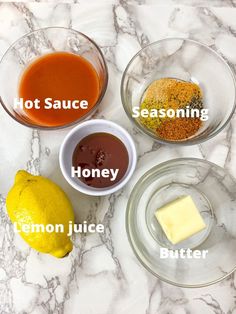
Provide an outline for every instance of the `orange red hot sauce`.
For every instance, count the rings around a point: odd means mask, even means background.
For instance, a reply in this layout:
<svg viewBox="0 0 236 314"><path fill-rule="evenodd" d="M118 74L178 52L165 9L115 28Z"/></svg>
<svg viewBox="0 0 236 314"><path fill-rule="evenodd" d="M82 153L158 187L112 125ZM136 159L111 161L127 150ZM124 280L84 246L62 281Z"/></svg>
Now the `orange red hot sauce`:
<svg viewBox="0 0 236 314"><path fill-rule="evenodd" d="M87 114L95 105L99 97L99 91L100 87L98 74L91 63L81 56L66 52L55 52L39 57L28 66L23 73L19 85L19 99L25 102L22 109L29 120L36 124L50 127L57 126L61 126L72 123ZM31 102L35 102L33 106L27 105ZM22 105L19 100L18 105Z"/></svg>

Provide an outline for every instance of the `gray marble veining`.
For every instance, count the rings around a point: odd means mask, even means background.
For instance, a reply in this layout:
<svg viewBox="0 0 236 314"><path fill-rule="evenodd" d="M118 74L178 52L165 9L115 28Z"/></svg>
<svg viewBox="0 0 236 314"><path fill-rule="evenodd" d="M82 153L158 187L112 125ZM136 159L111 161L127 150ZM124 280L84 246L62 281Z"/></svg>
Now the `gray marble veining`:
<svg viewBox="0 0 236 314"><path fill-rule="evenodd" d="M236 177L236 138L235 115L228 128L211 140L201 145L177 148L160 145L138 132L130 123L122 107L119 92L121 75L130 58L142 47L148 43L169 36L188 37L199 40L215 49L226 58L234 70L236 63L236 16L235 1L212 0L186 1L169 0L163 1L154 0L126 1L111 0L93 1L81 0L74 4L51 1L40 3L0 3L0 56L4 53L10 44L20 36L34 29L47 26L60 26L71 27L85 33L96 41L103 51L108 64L110 78L107 92L97 112L96 117L111 119L127 128L136 141L139 155L138 167L132 179L125 189L115 194L104 198L90 197L80 194L69 187L61 175L58 162L58 152L60 144L68 130L56 132L34 131L17 124L0 108L1 131L0 136L0 194L0 313L9 314L19 313L118 314L161 314L202 313L231 314L236 313L236 277L232 275L221 283L201 289L183 289L169 285L160 281L144 270L135 257L128 243L125 228L125 210L128 197L137 179L146 171L156 164L169 159L183 156L204 158L228 169ZM5 209L5 197L13 181L14 175L18 169L25 169L48 176L60 184L70 196L75 208L77 223L83 220L101 222L105 225L105 235L74 236L74 251L66 259L58 260L50 256L40 254L29 248L19 236L15 235Z"/></svg>

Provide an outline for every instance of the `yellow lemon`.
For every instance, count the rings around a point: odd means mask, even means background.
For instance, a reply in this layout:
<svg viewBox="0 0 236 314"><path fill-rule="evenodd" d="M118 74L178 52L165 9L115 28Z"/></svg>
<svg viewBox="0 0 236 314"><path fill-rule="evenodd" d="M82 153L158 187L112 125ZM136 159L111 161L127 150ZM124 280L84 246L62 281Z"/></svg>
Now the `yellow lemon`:
<svg viewBox="0 0 236 314"><path fill-rule="evenodd" d="M50 180L42 176L34 176L25 171L21 170L16 173L15 182L7 196L6 203L8 214L12 222L16 224L20 234L29 245L36 250L43 253L48 253L56 257L62 257L68 254L73 248L71 240L67 235L69 231L69 222L74 223L74 215L71 203L67 196L60 187ZM23 229L23 225L28 226L30 230ZM46 228L50 225L49 229Z"/></svg>

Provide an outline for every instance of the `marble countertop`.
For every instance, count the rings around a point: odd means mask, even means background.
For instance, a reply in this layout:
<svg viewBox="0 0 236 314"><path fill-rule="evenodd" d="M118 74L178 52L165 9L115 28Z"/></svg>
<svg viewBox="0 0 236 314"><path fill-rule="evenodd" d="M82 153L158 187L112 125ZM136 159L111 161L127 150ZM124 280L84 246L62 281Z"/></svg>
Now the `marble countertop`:
<svg viewBox="0 0 236 314"><path fill-rule="evenodd" d="M85 314L166 314L202 313L231 314L236 313L236 276L232 275L222 282L205 288L193 289L182 289L162 282L150 274L143 268L134 255L128 242L125 229L125 212L127 200L134 185L139 177L153 166L163 161L178 157L197 157L209 160L227 169L236 177L236 120L235 115L228 127L213 139L200 145L188 147L170 147L158 144L140 133L131 125L122 108L119 91L121 75L130 58L142 47L150 42L166 37L176 36L187 37L200 41L215 49L228 60L234 70L236 65L236 1L206 0L193 1L159 0L122 1L114 0L89 1L81 0L76 3L52 1L40 3L20 3L0 2L0 56L20 36L34 29L47 26L63 26L70 27L85 33L96 41L103 51L108 64L110 78L107 92L97 112L96 117L112 120L124 126L135 139L139 155L137 169L132 179L125 189L111 196L99 198L82 195L70 188L63 178L59 168L58 159L59 146L68 130L49 132L33 130L22 126L14 121L0 108L1 129L0 134L0 246L0 312L5 314L24 313L42 314L46 313ZM17 169L26 169L35 174L40 173L51 178L60 184L70 196L76 211L76 221L99 221L105 225L105 235L76 236L74 240L75 246L71 254L63 259L56 259L47 255L40 254L28 247L19 236L14 233L5 209L5 199Z"/></svg>

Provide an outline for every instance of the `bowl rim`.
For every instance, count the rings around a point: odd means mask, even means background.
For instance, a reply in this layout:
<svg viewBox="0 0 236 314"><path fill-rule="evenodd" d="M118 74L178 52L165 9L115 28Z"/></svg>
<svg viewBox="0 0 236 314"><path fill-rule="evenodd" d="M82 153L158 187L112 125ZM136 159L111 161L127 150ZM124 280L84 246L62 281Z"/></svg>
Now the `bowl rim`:
<svg viewBox="0 0 236 314"><path fill-rule="evenodd" d="M63 140L60 147L59 154L59 163L62 174L65 179L72 187L78 191L87 195L94 196L102 196L109 195L116 192L126 185L131 178L135 170L137 163L137 152L135 143L132 137L127 130L118 124L112 121L104 119L92 119L83 122L79 124L69 131ZM78 184L75 183L68 174L65 168L64 164L65 146L68 140L72 137L74 137L81 128L88 128L92 125L107 125L107 126L117 130L118 132L123 134L129 144L127 144L123 141L122 141L126 149L128 145L130 145L131 153L130 164L130 168L122 178L114 185L112 185L103 189L95 188L97 189L92 189L88 186L83 186L79 184L80 181L78 180ZM105 133L112 133L105 130ZM96 134L96 131L92 132Z"/></svg>
<svg viewBox="0 0 236 314"><path fill-rule="evenodd" d="M56 126L45 126L34 124L29 123L31 122L22 121L18 120L9 110L5 104L0 94L0 103L9 116L22 125L30 128L42 130L58 130L67 128L79 123L87 119L92 116L92 114L96 111L104 96L106 92L108 84L108 69L107 64L105 58L101 49L96 42L89 37L83 33L72 28L67 27L55 26L46 27L38 28L23 35L13 42L7 49L3 55L0 60L0 68L2 63L7 55L14 47L18 43L25 38L37 32L50 30L52 29L65 30L74 32L88 40L91 44L92 43L97 50L102 60L104 68L104 83L100 94L94 106L84 115L78 119L72 122L68 123L64 125Z"/></svg>
<svg viewBox="0 0 236 314"><path fill-rule="evenodd" d="M214 137L220 133L228 124L233 116L236 108L236 78L234 72L230 66L227 60L219 53L215 50L203 43L199 41L190 38L178 37L167 37L162 39L152 42L146 45L141 49L131 58L126 67L123 73L120 86L120 92L122 104L127 116L130 120L136 127L139 131L155 140L157 142L174 146L182 146L180 145L187 146L194 145L202 143ZM165 41L171 41L174 40L181 40L187 42L193 43L197 45L201 46L208 50L221 60L228 70L232 78L233 83L234 87L234 98L232 102L232 109L227 119L223 125L216 131L214 131L209 135L205 138L198 139L190 138L185 140L179 141L173 141L161 139L156 137L152 132L147 129L141 127L137 122L130 114L126 104L124 93L124 83L126 75L132 63L139 55L142 52L147 48L153 46L157 45Z"/></svg>
<svg viewBox="0 0 236 314"><path fill-rule="evenodd" d="M190 157L185 157L181 158L176 158L165 161L153 167L147 171L138 179L133 188L130 194L127 204L125 218L126 233L128 238L129 243L135 256L144 268L157 278L167 283L178 287L185 288L200 288L209 286L217 283L222 281L236 271L236 260L235 265L232 270L225 274L221 277L215 280L206 283L192 284L186 284L175 282L164 277L156 273L147 265L145 263L140 256L137 251L134 244L135 243L131 238L130 228L129 217L131 209L131 204L132 200L136 194L139 187L142 182L147 179L147 177L151 175L163 167L173 164L177 162L185 162L190 161L195 163L200 162L214 167L222 171L223 169L231 177L236 185L236 179L230 174L228 170L212 162L205 159Z"/></svg>

